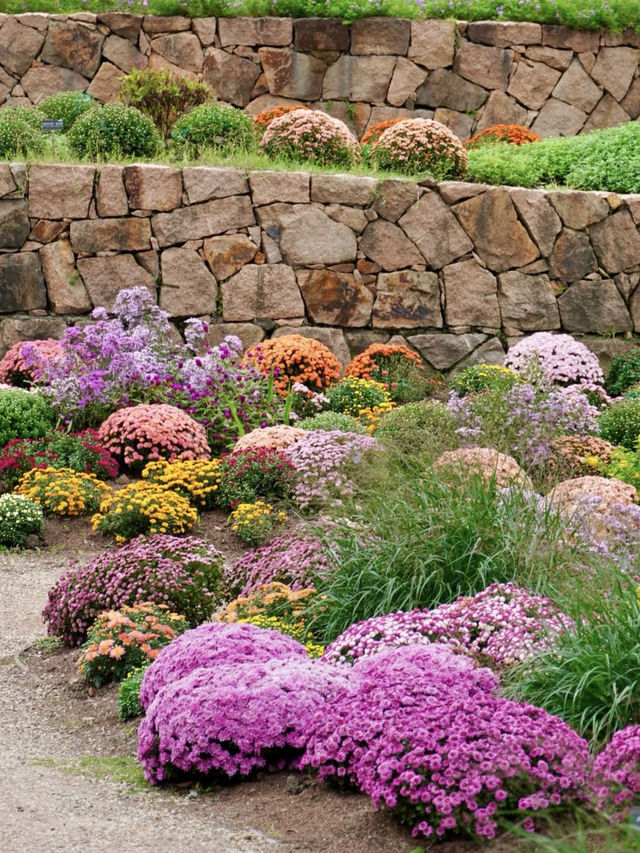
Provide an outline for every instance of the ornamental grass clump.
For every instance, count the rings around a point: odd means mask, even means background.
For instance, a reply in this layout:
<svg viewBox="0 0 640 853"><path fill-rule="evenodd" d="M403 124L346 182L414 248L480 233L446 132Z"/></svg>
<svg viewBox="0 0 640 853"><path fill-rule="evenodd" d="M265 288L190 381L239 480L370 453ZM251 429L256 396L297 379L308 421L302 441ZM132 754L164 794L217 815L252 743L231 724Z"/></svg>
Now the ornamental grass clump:
<svg viewBox="0 0 640 853"><path fill-rule="evenodd" d="M141 535L165 534L172 535L180 535L191 531L198 520L198 512L189 499L178 492L152 482L138 481L112 493L102 500L99 505L99 511L92 516L91 523L93 530L105 534L113 534L119 543Z"/></svg>
<svg viewBox="0 0 640 853"><path fill-rule="evenodd" d="M299 657L283 660L257 661L199 669L163 688L148 709L138 731L138 756L148 781L153 784L195 774L224 781L246 777L259 769L270 771L299 768L308 737L310 722L318 706L347 682L347 677L334 667Z"/></svg>
<svg viewBox="0 0 640 853"><path fill-rule="evenodd" d="M85 515L95 512L104 500L108 500L112 493L112 489L93 474L87 474L63 467L48 467L34 468L24 474L14 489L14 493L28 498L41 506L44 514L68 517Z"/></svg>
<svg viewBox="0 0 640 853"><path fill-rule="evenodd" d="M189 459L172 462L161 460L147 463L141 473L143 479L159 488L163 488L177 493L188 500L195 508L210 510L217 506L217 494L221 479L218 460Z"/></svg>
<svg viewBox="0 0 640 853"><path fill-rule="evenodd" d="M42 510L39 504L25 496L12 494L2 494L0 498L0 545L7 547L19 547L24 545L28 535L39 534L44 528L44 518Z"/></svg>
<svg viewBox="0 0 640 853"><path fill-rule="evenodd" d="M273 505L262 500L257 500L253 502L237 504L231 514L228 521L232 531L245 543L254 547L262 544L276 533L286 522L288 518L285 512L275 509Z"/></svg>
<svg viewBox="0 0 640 853"><path fill-rule="evenodd" d="M420 644L441 644L457 653L467 655L483 665L499 670L529 659L538 653L552 647L557 635L573 628L573 620L561 612L549 598L532 594L509 583L492 585L474 596L462 596L450 604L443 604L433 610L421 609L378 616L352 625L326 648L323 659L334 663L353 663L391 648Z"/></svg>
<svg viewBox="0 0 640 853"><path fill-rule="evenodd" d="M421 173L426 173L435 180L461 179L467 170L467 154L460 140L444 125L431 119L409 118L397 123L385 130L373 144L371 150L372 159L380 169L396 171L411 175Z"/></svg>
<svg viewBox="0 0 640 853"><path fill-rule="evenodd" d="M257 588L272 582L278 582L289 585L293 590L305 589L313 586L315 576L326 572L331 564L331 559L318 536L305 532L303 527L295 527L283 535L275 536L266 544L245 554L225 569L225 584L230 595L238 595L245 596Z"/></svg>
<svg viewBox="0 0 640 853"><path fill-rule="evenodd" d="M301 162L310 161L322 166L351 166L361 158L359 143L344 122L318 110L298 109L284 114L270 122L263 134L259 147L270 157L279 158Z"/></svg>
<svg viewBox="0 0 640 853"><path fill-rule="evenodd" d="M604 376L597 357L585 345L567 334L553 334L549 332L537 332L522 339L509 349L504 360L504 366L514 370L527 382L537 385L543 383L565 386L578 385L583 389L599 392L603 392Z"/></svg>
<svg viewBox="0 0 640 853"><path fill-rule="evenodd" d="M83 677L97 687L112 681L121 681L133 670L154 660L158 656L160 649L167 645L188 628L184 615L171 612L166 605L157 605L152 602L142 602L132 606L124 606L118 610L105 611L99 615L89 630L78 665Z"/></svg>
<svg viewBox="0 0 640 853"><path fill-rule="evenodd" d="M141 404L113 412L98 428L98 437L103 446L125 467L133 471L139 471L150 461L164 459L170 462L178 460L210 459L210 452L204 427L179 408L166 404Z"/></svg>
<svg viewBox="0 0 640 853"><path fill-rule="evenodd" d="M248 503L259 499L279 501L289 497L294 482L295 466L289 459L285 451L263 448L256 448L227 454L220 459L218 469L220 480L217 496L218 505L225 510L233 509L240 502Z"/></svg>
<svg viewBox="0 0 640 853"><path fill-rule="evenodd" d="M55 415L39 393L28 393L21 389L2 389L0 393L0 448L4 446L14 439L21 438L42 438L54 429L55 422Z"/></svg>
<svg viewBox="0 0 640 853"><path fill-rule="evenodd" d="M148 601L165 604L173 611L183 614L189 625L196 625L209 618L220 598L221 590L222 559L217 550L206 541L193 537L178 538L166 535L139 536L114 551L106 551L83 567L73 566L48 592L48 602L43 612L49 635L59 637L69 646L78 646L86 639L87 631L101 612Z"/></svg>
<svg viewBox="0 0 640 853"><path fill-rule="evenodd" d="M303 383L311 392L321 392L340 377L340 363L334 354L324 345L318 341L296 334L292 334L264 341L248 349L242 363L247 366L253 365L266 377L273 377L273 385L278 393L285 397L292 383Z"/></svg>
<svg viewBox="0 0 640 853"><path fill-rule="evenodd" d="M61 358L63 353L62 344L58 340L49 338L35 341L20 341L12 346L5 354L0 362L0 381L18 387L28 387L43 374L47 363Z"/></svg>
<svg viewBox="0 0 640 853"><path fill-rule="evenodd" d="M328 400L328 406L332 411L358 417L363 410L373 408L390 401L388 390L383 384L374 380L361 378L354 376L348 376L329 388L325 393Z"/></svg>
<svg viewBox="0 0 640 853"><path fill-rule="evenodd" d="M620 821L629 819L630 807L635 803L640 792L640 725L628 725L614 734L610 741L595 758L591 782L598 809L606 812L612 819Z"/></svg>
<svg viewBox="0 0 640 853"><path fill-rule="evenodd" d="M183 679L195 670L206 668L216 673L223 667L251 663L265 663L273 660L308 659L304 647L292 638L275 631L267 631L252 625L216 621L202 625L184 633L158 655L157 659L145 674L140 691L140 702L145 709L150 706L158 694L165 686Z"/></svg>

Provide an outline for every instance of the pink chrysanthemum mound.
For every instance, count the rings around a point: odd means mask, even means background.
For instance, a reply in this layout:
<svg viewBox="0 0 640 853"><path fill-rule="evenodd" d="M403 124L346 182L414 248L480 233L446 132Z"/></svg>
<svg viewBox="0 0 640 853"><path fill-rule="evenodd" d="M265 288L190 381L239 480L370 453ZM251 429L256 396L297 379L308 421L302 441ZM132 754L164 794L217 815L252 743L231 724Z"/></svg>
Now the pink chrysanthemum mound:
<svg viewBox="0 0 640 853"><path fill-rule="evenodd" d="M214 669L200 668L162 688L148 710L139 730L138 755L149 783L156 784L181 772L207 774L229 778L248 775L257 769L279 770L298 767L307 742L310 721L321 704L347 683L347 676L334 667L296 657L287 659L222 665Z"/></svg>
<svg viewBox="0 0 640 853"><path fill-rule="evenodd" d="M233 452L249 450L253 450L261 448L278 450L283 449L294 443L307 434L305 430L282 424L270 427L254 429L240 437L233 448Z"/></svg>
<svg viewBox="0 0 640 853"><path fill-rule="evenodd" d="M162 688L189 675L192 671L202 668L218 668L227 665L231 666L249 662L254 663L288 659L294 657L309 658L304 646L289 636L275 631L262 629L250 624L214 622L202 625L183 634L160 654L152 666L147 671L141 684L140 701L144 708L148 708Z"/></svg>
<svg viewBox="0 0 640 853"><path fill-rule="evenodd" d="M494 696L495 676L482 669L461 670L461 664L450 650L428 647L402 648L375 656L354 667L356 678L347 689L335 693L317 709L304 760L319 770L320 777L338 776L354 783L378 805L385 804L412 826L414 835L441 836L452 831L493 838L500 818L522 814L524 828L535 828L527 812L552 806L569 806L586 800L589 769L588 745L567 724L543 710Z"/></svg>
<svg viewBox="0 0 640 853"><path fill-rule="evenodd" d="M439 457L433 465L433 469L441 476L445 476L450 472L460 476L467 473L482 475L487 484L494 476L498 487L507 487L515 484L527 489L533 490L533 486L529 478L513 457L499 452L491 448L474 448L463 448L446 452Z"/></svg>
<svg viewBox="0 0 640 853"><path fill-rule="evenodd" d="M441 605L434 610L420 609L383 615L351 625L325 649L323 660L336 663L347 663L359 661L396 647L435 644L469 656L499 669L528 659L538 652L546 650L554 636L573 627L573 621L560 611L548 598L534 595L510 583L500 584L496 583L474 596L463 596L451 603Z"/></svg>
<svg viewBox="0 0 640 853"><path fill-rule="evenodd" d="M59 340L49 338L40 340L18 342L9 349L0 362L0 382L23 387L40 377L46 365L61 358L63 354L63 348Z"/></svg>
<svg viewBox="0 0 640 853"><path fill-rule="evenodd" d="M123 464L131 469L140 470L147 462L160 459L169 461L211 458L205 428L183 411L169 404L141 404L114 412L101 425L98 431L98 437L103 446Z"/></svg>
<svg viewBox="0 0 640 853"><path fill-rule="evenodd" d="M384 131L372 147L372 156L380 168L411 174L426 172L436 180L457 179L463 177L467 169L467 152L459 139L444 124L428 119L416 118L404 120L395 124Z"/></svg>
<svg viewBox="0 0 640 853"><path fill-rule="evenodd" d="M547 471L566 477L572 477L591 476L598 461L607 464L611 461L611 454L614 449L614 445L607 441L596 436L584 435L565 435L557 438L551 442L551 454L547 464Z"/></svg>
<svg viewBox="0 0 640 853"><path fill-rule="evenodd" d="M312 161L322 165L349 165L360 158L360 149L358 141L345 124L341 121L317 110L299 109L287 113L275 119L267 126L259 146L270 156L302 161Z"/></svg>
<svg viewBox="0 0 640 853"><path fill-rule="evenodd" d="M576 385L593 390L601 389L604 382L604 376L597 357L585 345L567 334L553 334L549 332L537 332L522 339L509 349L504 360L504 366L512 369L522 376L526 381L535 382L541 377L547 382L564 386Z"/></svg>
<svg viewBox="0 0 640 853"><path fill-rule="evenodd" d="M615 478L606 478L598 476L585 476L564 481L556 485L549 496L553 504L571 513L575 511L582 498L593 497L590 507L592 513L608 513L614 504L630 505L636 503L638 499L638 494L635 487ZM599 503L594 499L599 497Z"/></svg>
<svg viewBox="0 0 640 853"><path fill-rule="evenodd" d="M627 820L629 816L629 809L640 793L640 725L630 725L614 734L610 742L597 756L594 763L592 778L593 793L599 809L609 811L614 820Z"/></svg>

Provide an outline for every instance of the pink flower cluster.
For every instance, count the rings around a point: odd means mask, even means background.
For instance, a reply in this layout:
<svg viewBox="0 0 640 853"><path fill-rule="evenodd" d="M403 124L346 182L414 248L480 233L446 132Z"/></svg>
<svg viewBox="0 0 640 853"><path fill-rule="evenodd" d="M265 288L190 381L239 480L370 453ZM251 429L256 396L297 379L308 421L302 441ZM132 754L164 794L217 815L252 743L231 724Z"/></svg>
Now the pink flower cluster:
<svg viewBox="0 0 640 853"><path fill-rule="evenodd" d="M215 622L205 624L184 633L160 654L152 666L147 671L142 682L139 698L142 706L148 708L162 689L167 685L184 678L196 669L210 668L216 670L220 667L251 663L263 663L273 660L289 659L297 656L307 659L305 647L289 636L275 631L262 629L250 624Z"/></svg>
<svg viewBox="0 0 640 853"><path fill-rule="evenodd" d="M408 612L399 612L372 618L352 625L326 648L322 659L336 663L350 663L375 654L386 648L431 643L444 644L455 651L464 653L492 666L505 667L527 659L547 648L553 636L573 628L573 622L569 617L560 612L548 598L534 595L511 584L495 584L473 597L461 597L452 603L442 605L433 610L419 609Z"/></svg>
<svg viewBox="0 0 640 853"><path fill-rule="evenodd" d="M541 709L493 695L491 676L481 669L461 673L451 652L449 660L428 660L423 649L396 649L356 665L350 687L334 694L319 707L312 724L304 760L319 769L321 778L335 774L353 782L378 805L385 804L412 826L413 835L442 836L452 831L494 838L500 817L520 812L524 829L535 829L528 811L569 806L586 800L589 771L588 744L564 722Z"/></svg>
<svg viewBox="0 0 640 853"><path fill-rule="evenodd" d="M50 338L32 341L19 341L9 349L0 362L0 382L23 386L40 377L46 365L57 360L61 359L64 351L60 341Z"/></svg>
<svg viewBox="0 0 640 853"><path fill-rule="evenodd" d="M372 146L372 155L382 168L393 169L409 173L427 172L435 179L440 180L461 178L466 171L468 158L466 150L459 139L445 125L429 119L415 118L401 121L386 129Z"/></svg>
<svg viewBox="0 0 640 853"><path fill-rule="evenodd" d="M98 437L103 446L126 466L139 470L149 461L163 459L173 462L179 459L210 459L210 452L204 427L177 407L166 404L142 404L118 410L108 417L101 425L98 431Z"/></svg>
<svg viewBox="0 0 640 853"><path fill-rule="evenodd" d="M299 109L287 113L273 120L266 129L259 146L270 156L282 156L289 159L314 161L320 164L347 165L360 157L359 143L345 124L341 121L317 110Z"/></svg>
<svg viewBox="0 0 640 853"><path fill-rule="evenodd" d="M566 386L575 384L590 390L603 390L604 376L597 357L583 344L567 334L553 334L549 332L537 332L522 339L509 349L504 360L504 365L520 374L526 381L535 383L541 378L548 383Z"/></svg>
<svg viewBox="0 0 640 853"><path fill-rule="evenodd" d="M612 817L617 820L627 820L629 815L629 808L640 793L640 725L630 725L614 734L610 742L597 756L594 763L592 778L593 791L599 809L613 812Z"/></svg>

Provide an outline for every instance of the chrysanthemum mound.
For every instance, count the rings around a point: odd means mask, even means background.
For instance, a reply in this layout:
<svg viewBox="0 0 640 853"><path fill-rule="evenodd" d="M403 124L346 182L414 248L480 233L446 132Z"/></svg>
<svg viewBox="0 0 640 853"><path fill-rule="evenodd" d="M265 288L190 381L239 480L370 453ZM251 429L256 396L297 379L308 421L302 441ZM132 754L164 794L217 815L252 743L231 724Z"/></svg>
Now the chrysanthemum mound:
<svg viewBox="0 0 640 853"><path fill-rule="evenodd" d="M264 663L274 660L285 660L293 658L309 659L304 646L288 636L275 631L265 630L249 624L215 622L202 625L181 635L168 647L162 651L152 666L147 670L141 686L140 701L143 708L148 709L160 691L167 685L183 679L196 669L208 668L217 671L222 667L251 663Z"/></svg>
<svg viewBox="0 0 640 853"><path fill-rule="evenodd" d="M609 744L597 756L594 763L592 782L596 801L599 809L609 812L614 820L628 820L629 810L640 793L640 725L630 725L614 734Z"/></svg>
<svg viewBox="0 0 640 853"><path fill-rule="evenodd" d="M234 452L253 450L260 448L269 449L276 449L280 450L284 449L306 435L305 430L283 424L264 428L254 429L239 438L233 449Z"/></svg>
<svg viewBox="0 0 640 853"><path fill-rule="evenodd" d="M615 478L607 478L596 476L584 476L561 482L556 485L550 494L552 503L570 513L574 512L582 498L589 496L594 498L592 512L605 513L615 504L630 505L638 501L638 493L633 486Z"/></svg>
<svg viewBox="0 0 640 853"><path fill-rule="evenodd" d="M479 474L488 482L495 477L497 487L506 487L516 484L532 491L533 486L529 478L513 457L489 448L472 447L444 452L433 465L433 470L441 476L446 476L451 473L458 475L473 474Z"/></svg>

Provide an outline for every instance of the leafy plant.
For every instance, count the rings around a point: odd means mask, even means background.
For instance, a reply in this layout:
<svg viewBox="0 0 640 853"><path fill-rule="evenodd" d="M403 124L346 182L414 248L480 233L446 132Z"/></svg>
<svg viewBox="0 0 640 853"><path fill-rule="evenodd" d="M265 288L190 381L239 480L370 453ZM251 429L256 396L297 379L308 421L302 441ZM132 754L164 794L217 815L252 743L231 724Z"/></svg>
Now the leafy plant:
<svg viewBox="0 0 640 853"><path fill-rule="evenodd" d="M55 422L55 415L40 394L14 389L16 390L0 390L0 447L4 447L11 439L22 438L41 438L51 431Z"/></svg>
<svg viewBox="0 0 640 853"><path fill-rule="evenodd" d="M139 69L134 68L122 81L119 96L122 101L129 106L135 107L151 119L164 140L168 138L174 125L179 118L198 106L214 98L214 93L207 84L172 74L167 68L155 69L151 68Z"/></svg>
<svg viewBox="0 0 640 853"><path fill-rule="evenodd" d="M631 398L614 403L601 414L599 421L600 436L615 445L621 445L630 450L634 450L640 435L640 399Z"/></svg>
<svg viewBox="0 0 640 853"><path fill-rule="evenodd" d="M614 357L610 365L605 382L605 387L608 393L614 397L619 396L640 381L640 346L634 346Z"/></svg>
<svg viewBox="0 0 640 853"><path fill-rule="evenodd" d="M141 705L139 699L139 695L141 683L147 668L151 661L148 662L131 670L121 682L118 692L118 699L117 704L118 716L121 721L141 716L145 713Z"/></svg>
<svg viewBox="0 0 640 853"><path fill-rule="evenodd" d="M171 138L175 144L186 147L193 155L208 149L214 149L223 151L242 150L252 150L255 146L255 133L252 120L244 111L227 104L201 104L177 120L173 128Z"/></svg>
<svg viewBox="0 0 640 853"><path fill-rule="evenodd" d="M152 157L160 147L160 137L151 119L144 115L138 109L121 104L113 103L94 107L78 117L67 135L69 149L77 157L92 160L103 160L115 157Z"/></svg>
<svg viewBox="0 0 640 853"><path fill-rule="evenodd" d="M9 547L22 546L28 535L40 533L44 525L44 518L42 510L38 503L24 496L8 494L2 494L0 498L0 544Z"/></svg>
<svg viewBox="0 0 640 853"><path fill-rule="evenodd" d="M38 103L38 110L48 119L63 119L63 132L67 133L73 125L77 118L95 105L93 98L87 93L76 91L67 91L50 95Z"/></svg>

